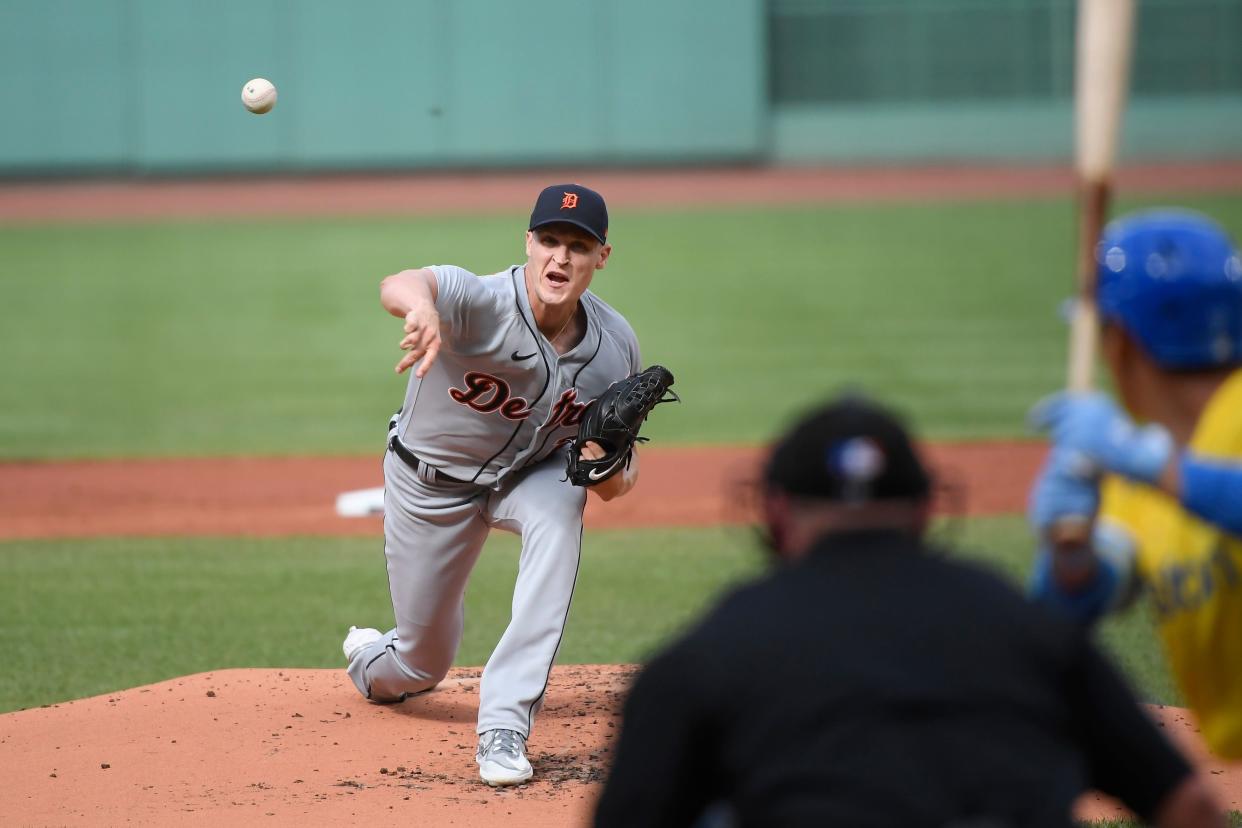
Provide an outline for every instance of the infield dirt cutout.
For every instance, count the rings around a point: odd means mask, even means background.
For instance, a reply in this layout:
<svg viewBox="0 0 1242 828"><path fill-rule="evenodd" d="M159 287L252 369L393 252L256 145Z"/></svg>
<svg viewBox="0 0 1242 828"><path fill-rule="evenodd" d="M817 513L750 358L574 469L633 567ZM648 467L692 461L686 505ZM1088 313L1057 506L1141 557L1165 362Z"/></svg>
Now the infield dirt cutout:
<svg viewBox="0 0 1242 828"><path fill-rule="evenodd" d="M382 485L379 455L363 457L223 458L0 463L0 539L92 537L102 535L155 536L184 535L285 536L295 535L380 535L382 523L378 518L340 518L333 510L339 492ZM695 447L643 447L641 481L632 494L607 504L589 498L586 520L588 528L638 528L654 526L707 526L748 522L752 516L745 488L758 477L763 452L757 448L722 445ZM975 442L928 446L928 459L945 485L938 501L942 512L966 514L1020 513L1029 484L1046 449L1037 442Z"/></svg>

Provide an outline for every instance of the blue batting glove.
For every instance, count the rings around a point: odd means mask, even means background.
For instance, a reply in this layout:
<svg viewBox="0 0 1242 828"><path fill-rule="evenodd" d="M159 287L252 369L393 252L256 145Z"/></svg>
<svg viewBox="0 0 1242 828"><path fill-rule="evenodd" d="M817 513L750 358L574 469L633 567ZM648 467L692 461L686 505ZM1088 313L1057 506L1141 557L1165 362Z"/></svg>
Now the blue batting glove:
<svg viewBox="0 0 1242 828"><path fill-rule="evenodd" d="M1044 537L1049 529L1060 520L1079 519L1085 522L1093 521L1099 508L1099 481L1097 468L1079 452L1071 449L1054 446L1035 481L1029 497L1028 516L1032 527L1040 538Z"/></svg>
<svg viewBox="0 0 1242 828"><path fill-rule="evenodd" d="M1041 400L1030 412L1029 419L1033 428L1048 432L1055 447L1076 452L1108 471L1148 484L1156 483L1170 460L1174 450L1174 444L1167 430L1155 424L1137 428L1108 396L1098 392L1084 393L1062 392Z"/></svg>
<svg viewBox="0 0 1242 828"><path fill-rule="evenodd" d="M1070 553L1081 573L1080 577L1071 579L1072 588L1059 581L1053 565L1055 554L1052 548L1051 529L1063 520L1093 525L1099 508L1099 468L1078 450L1054 445L1031 490L1028 507L1028 518L1039 541L1039 550L1028 586L1028 593L1036 601L1065 614L1082 624L1090 624L1105 612L1117 591L1118 573L1107 561L1098 561L1088 546Z"/></svg>

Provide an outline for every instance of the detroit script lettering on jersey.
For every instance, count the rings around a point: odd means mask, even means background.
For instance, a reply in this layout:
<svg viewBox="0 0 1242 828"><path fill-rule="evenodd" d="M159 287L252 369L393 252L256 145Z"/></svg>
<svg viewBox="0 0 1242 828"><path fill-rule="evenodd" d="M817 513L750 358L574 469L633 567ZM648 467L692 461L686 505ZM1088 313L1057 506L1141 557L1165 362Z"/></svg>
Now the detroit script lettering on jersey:
<svg viewBox="0 0 1242 828"><path fill-rule="evenodd" d="M448 390L448 394L454 401L481 413L499 412L503 417L512 420L524 420L531 415L531 407L527 400L519 396L511 396L511 389L508 383L501 379L483 372L467 372L463 378L464 390L453 387Z"/></svg>
<svg viewBox="0 0 1242 828"><path fill-rule="evenodd" d="M579 423L588 404L579 404L575 402L577 398L577 391L573 387L564 391L553 406L550 412L548 426L554 426L561 424L568 426L573 426Z"/></svg>
<svg viewBox="0 0 1242 828"><path fill-rule="evenodd" d="M565 459L555 446L561 438L577 430L588 404L612 383L642 369L634 331L622 316L587 290L579 300L587 323L578 347L557 355L535 325L522 265L483 277L454 266L432 265L438 284L437 308L442 318L443 351L425 377L411 376L403 406L394 423L396 436L411 453L452 478L499 490L511 476L549 459Z"/></svg>
<svg viewBox="0 0 1242 828"><path fill-rule="evenodd" d="M514 421L527 419L533 413L530 404L524 397L512 396L510 385L502 379L483 372L468 372L463 378L464 389L450 388L447 393L454 401L481 413L499 412L503 417ZM551 409L548 425L553 426L560 424L571 426L579 422L587 405L575 403L577 390L570 387L563 392Z"/></svg>

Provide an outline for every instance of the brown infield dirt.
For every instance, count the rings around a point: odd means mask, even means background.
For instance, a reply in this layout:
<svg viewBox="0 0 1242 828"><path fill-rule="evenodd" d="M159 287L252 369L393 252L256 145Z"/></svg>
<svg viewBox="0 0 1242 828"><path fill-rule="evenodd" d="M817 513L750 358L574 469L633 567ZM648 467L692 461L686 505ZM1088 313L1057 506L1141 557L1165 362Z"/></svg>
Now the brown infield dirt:
<svg viewBox="0 0 1242 828"><path fill-rule="evenodd" d="M454 670L435 691L394 706L371 705L357 694L343 670L225 670L194 675L121 692L0 716L0 811L7 825L260 825L287 826L401 823L432 826L578 826L588 824L620 724L619 709L636 668L616 665L573 665L554 668L545 705L527 749L537 774L529 785L493 790L478 780L473 758L479 670ZM1192 754L1230 808L1242 807L1238 775L1205 753L1192 723L1180 708L1151 707L1150 712L1161 727ZM1096 794L1082 798L1077 815L1094 820L1121 813L1116 804Z"/></svg>
<svg viewBox="0 0 1242 828"><path fill-rule="evenodd" d="M382 485L379 456L357 457L224 458L0 463L0 539L92 537L102 535L151 536L188 535L282 536L305 535L379 535L383 525L379 518L340 518L334 511L338 493ZM736 446L676 447L647 446L642 449L641 484L630 494L607 505L591 497L585 518L588 528L733 525L750 521L746 487L756 479L762 458L760 449ZM1045 450L1036 442L981 442L929 446L929 460L951 490L940 500L944 513L991 514L1022 511L1025 492Z"/></svg>
<svg viewBox="0 0 1242 828"><path fill-rule="evenodd" d="M619 722L618 709L634 667L608 666L557 666L528 753L538 775L526 786L493 790L479 781L474 759L479 670L454 670L435 691L394 706L374 706L360 697L343 670L227 670L188 676L132 690L0 716L0 813L7 824L296 825L544 826L585 824L589 816Z"/></svg>
<svg viewBox="0 0 1242 828"><path fill-rule="evenodd" d="M94 222L112 220L301 215L373 215L528 211L533 197L543 186L559 181L581 181L605 194L612 208L700 209L705 206L846 203L1028 197L1069 197L1076 191L1073 169L1060 166L974 166L868 167L744 167L688 169L567 169L524 171L493 171L464 174L443 172L335 175L304 177L223 177L201 180L116 180L45 182L0 182L0 223ZM1214 192L1242 190L1242 160L1128 166L1118 169L1114 188L1120 194Z"/></svg>
<svg viewBox="0 0 1242 828"><path fill-rule="evenodd" d="M587 823L617 730L619 706L635 667L575 665L554 668L543 712L528 747L537 777L520 789L492 790L478 781L473 759L479 670L455 670L436 691L393 707L372 706L359 697L342 670L221 670L87 699L0 715L0 823L24 825L335 825L399 821L432 826L573 826ZM301 178L0 183L0 225L276 215L364 215L526 210L532 194L552 180L582 180L606 193L613 207L659 207L1070 196L1075 182L1068 168L928 167L897 169L558 170L453 174L347 175ZM332 509L338 492L380 485L378 457L348 458L249 458L0 463L0 539L206 534L240 536L379 535L379 518L339 519ZM642 485L621 501L588 507L588 527L705 526L746 522L745 480L753 480L760 456L756 449L720 447L643 449ZM1021 512L1025 492L1044 450L1035 443L974 443L931 447L931 460L949 486L940 511L962 515ZM1122 194L1242 190L1242 162L1124 167L1116 184ZM1185 710L1153 707L1155 719L1194 755L1228 807L1242 809L1242 768L1223 766L1205 753ZM1114 804L1090 795L1082 800L1079 816L1096 819L1120 813Z"/></svg>

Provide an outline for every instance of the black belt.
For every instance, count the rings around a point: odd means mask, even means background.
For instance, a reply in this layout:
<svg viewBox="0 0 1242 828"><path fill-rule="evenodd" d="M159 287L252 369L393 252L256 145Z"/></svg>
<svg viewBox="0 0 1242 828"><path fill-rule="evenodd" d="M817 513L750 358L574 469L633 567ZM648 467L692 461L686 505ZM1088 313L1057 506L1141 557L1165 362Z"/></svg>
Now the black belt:
<svg viewBox="0 0 1242 828"><path fill-rule="evenodd" d="M426 464L410 451L394 433L389 442L389 450L393 452L412 469L416 471L422 466ZM440 482L460 484L463 482L444 474L437 469L433 469L434 478Z"/></svg>

